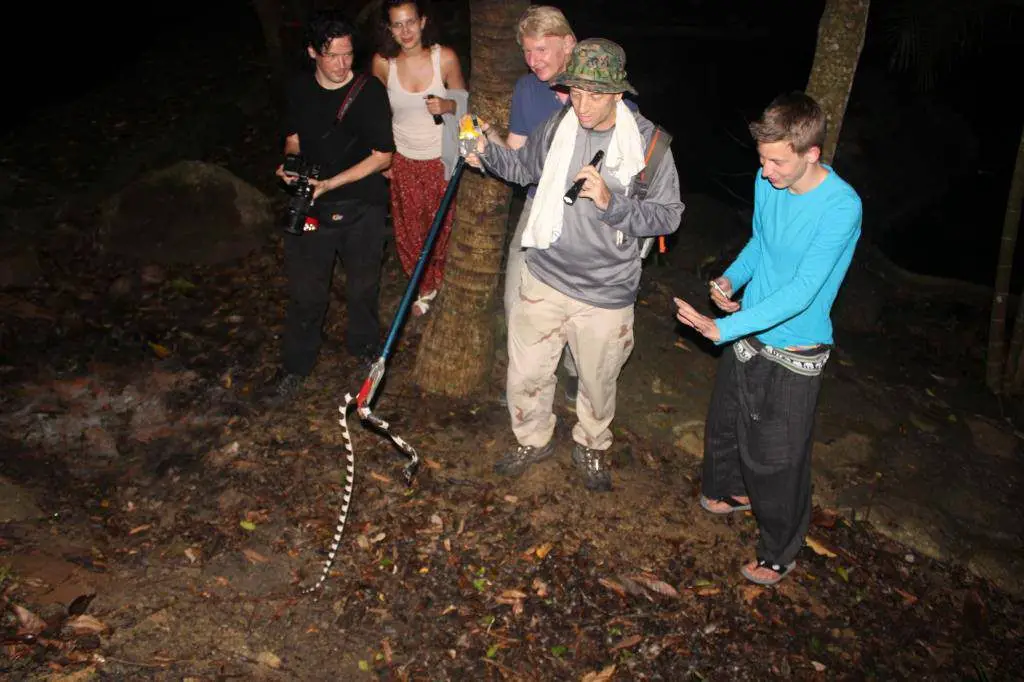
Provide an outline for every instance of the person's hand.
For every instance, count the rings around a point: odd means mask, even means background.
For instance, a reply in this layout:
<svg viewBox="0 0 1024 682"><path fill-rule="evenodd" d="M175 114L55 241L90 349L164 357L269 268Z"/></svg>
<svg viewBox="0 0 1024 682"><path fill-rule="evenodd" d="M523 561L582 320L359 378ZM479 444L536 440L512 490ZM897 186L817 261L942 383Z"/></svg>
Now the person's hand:
<svg viewBox="0 0 1024 682"><path fill-rule="evenodd" d="M611 198L611 194L603 178L593 165L587 165L582 168L573 179L574 182L582 178L584 179L584 184L578 196L589 198L593 201L596 207L603 211L607 209Z"/></svg>
<svg viewBox="0 0 1024 682"><path fill-rule="evenodd" d="M715 320L698 312L690 305L684 301L678 298L672 298L677 309L676 318L684 324L691 327L705 337L714 342L718 342L721 336Z"/></svg>
<svg viewBox="0 0 1024 682"><path fill-rule="evenodd" d="M455 100L441 98L432 95L425 97L426 107L429 113L433 115L442 115L447 113L454 114L456 107Z"/></svg>
<svg viewBox="0 0 1024 682"><path fill-rule="evenodd" d="M286 184L290 185L296 180L296 176L285 174L283 169L285 164L281 163L275 171L275 175L284 181Z"/></svg>
<svg viewBox="0 0 1024 682"><path fill-rule="evenodd" d="M385 179L390 180L392 177L392 171L390 167L386 169L381 171L381 174Z"/></svg>
<svg viewBox="0 0 1024 682"><path fill-rule="evenodd" d="M319 179L309 178L309 183L314 189L312 197L314 201L323 194L341 186L341 183L336 183L333 178L318 180Z"/></svg>
<svg viewBox="0 0 1024 682"><path fill-rule="evenodd" d="M732 300L731 297L733 293L731 281L726 277L720 277L709 282L710 297L717 307L726 312L732 313L740 309L740 303Z"/></svg>
<svg viewBox="0 0 1024 682"><path fill-rule="evenodd" d="M484 154L489 143L487 137L487 133L490 129L490 125L478 118L477 122L482 133L476 140L476 152L471 151L465 155L465 162L471 166L480 170L485 170L480 156Z"/></svg>

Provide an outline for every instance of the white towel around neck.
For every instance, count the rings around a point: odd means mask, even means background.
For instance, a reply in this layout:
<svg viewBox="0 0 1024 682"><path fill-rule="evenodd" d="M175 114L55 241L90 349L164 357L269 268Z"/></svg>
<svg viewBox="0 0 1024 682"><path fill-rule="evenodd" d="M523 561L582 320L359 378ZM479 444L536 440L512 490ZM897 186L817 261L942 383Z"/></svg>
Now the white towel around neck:
<svg viewBox="0 0 1024 682"><path fill-rule="evenodd" d="M547 154L527 225L522 236L521 247L546 249L560 237L563 224L565 182L573 154L579 123L574 110L570 107L559 124ZM616 105L615 125L604 161L604 166L612 176L628 190L632 179L644 166L644 142L633 114L620 99Z"/></svg>

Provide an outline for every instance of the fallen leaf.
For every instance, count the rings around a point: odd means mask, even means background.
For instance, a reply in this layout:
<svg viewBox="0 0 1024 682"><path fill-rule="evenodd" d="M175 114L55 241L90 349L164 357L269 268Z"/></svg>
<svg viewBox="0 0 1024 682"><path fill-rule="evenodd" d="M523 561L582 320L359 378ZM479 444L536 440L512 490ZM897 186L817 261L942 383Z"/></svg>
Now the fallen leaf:
<svg viewBox="0 0 1024 682"><path fill-rule="evenodd" d="M580 680L580 682L610 682L613 678L617 666L613 664L599 671L595 671L585 674Z"/></svg>
<svg viewBox="0 0 1024 682"><path fill-rule="evenodd" d="M162 345L157 343L152 342L148 342L148 344L151 349L158 358L163 359L169 357L172 353L169 349Z"/></svg>
<svg viewBox="0 0 1024 682"><path fill-rule="evenodd" d="M517 497L513 495L505 495L503 499L507 502L511 503L512 504L516 504L518 501L518 497Z"/></svg>
<svg viewBox="0 0 1024 682"><path fill-rule="evenodd" d="M19 636L30 635L37 635L45 629L46 623L34 613L19 605L12 605L17 617L19 626L17 633Z"/></svg>
<svg viewBox="0 0 1024 682"><path fill-rule="evenodd" d="M64 624L64 628L74 635L79 636L99 633L104 631L108 628L104 623L93 617L88 615L80 615L68 619Z"/></svg>
<svg viewBox="0 0 1024 682"><path fill-rule="evenodd" d="M371 471L370 474L371 478L379 482L388 484L392 483L392 479L384 475Z"/></svg>
<svg viewBox="0 0 1024 682"><path fill-rule="evenodd" d="M627 577L632 580L638 583L644 587L656 593L673 598L679 598L680 596L677 590L669 584L648 573L634 574Z"/></svg>
<svg viewBox="0 0 1024 682"><path fill-rule="evenodd" d="M838 512L831 509L819 508L815 508L812 513L811 523L816 526L826 528L833 528L839 516Z"/></svg>
<svg viewBox="0 0 1024 682"><path fill-rule="evenodd" d="M438 462L429 458L424 458L424 462L428 468L438 470L442 469L442 465Z"/></svg>
<svg viewBox="0 0 1024 682"><path fill-rule="evenodd" d="M253 531L257 528L256 524L249 520L242 520L239 525L244 529L248 531Z"/></svg>
<svg viewBox="0 0 1024 682"><path fill-rule="evenodd" d="M740 596L745 603L749 605L755 601L757 597L764 593L764 588L758 585L742 585L739 589Z"/></svg>
<svg viewBox="0 0 1024 682"><path fill-rule="evenodd" d="M918 597L910 593L898 588L894 588L894 591L900 595L903 599L905 604L912 605L918 601Z"/></svg>
<svg viewBox="0 0 1024 682"><path fill-rule="evenodd" d="M252 549L244 549L242 551L244 555L250 562L254 564L259 563L266 563L269 561L266 557Z"/></svg>
<svg viewBox="0 0 1024 682"><path fill-rule="evenodd" d="M610 648L609 652L613 653L619 650L630 648L642 641L642 636L638 634L632 635L623 639L615 645Z"/></svg>
<svg viewBox="0 0 1024 682"><path fill-rule="evenodd" d="M553 548L553 543L548 542L539 547L535 551L535 553L538 558L543 559L548 555Z"/></svg>
<svg viewBox="0 0 1024 682"><path fill-rule="evenodd" d="M696 589L695 593L699 596L713 596L719 594L721 591L721 589L717 587L704 587Z"/></svg>
<svg viewBox="0 0 1024 682"><path fill-rule="evenodd" d="M47 678L47 682L85 682L95 677L96 670L94 665L87 667L65 675L53 675Z"/></svg>
<svg viewBox="0 0 1024 682"><path fill-rule="evenodd" d="M849 576L848 571L845 567L841 566L836 566L836 572L845 582L849 582Z"/></svg>
<svg viewBox="0 0 1024 682"><path fill-rule="evenodd" d="M143 524L131 529L128 533L129 536L145 531L152 527L152 524Z"/></svg>
<svg viewBox="0 0 1024 682"><path fill-rule="evenodd" d="M282 663L281 659L275 654L269 651L264 651L259 654L257 658L258 663L273 669L278 669L281 667Z"/></svg>
<svg viewBox="0 0 1024 682"><path fill-rule="evenodd" d="M528 597L528 595L520 590L511 589L509 590L504 590L500 596L507 599L524 599Z"/></svg>
<svg viewBox="0 0 1024 682"><path fill-rule="evenodd" d="M823 672L827 669L825 665L817 661L811 661L812 666L816 672Z"/></svg>
<svg viewBox="0 0 1024 682"><path fill-rule="evenodd" d="M829 558L835 558L837 554L825 546L818 540L811 536L805 536L805 544L817 554Z"/></svg>
<svg viewBox="0 0 1024 682"><path fill-rule="evenodd" d="M605 578L600 578L598 581L599 584L614 592L624 599L626 596L626 591L624 587L615 581Z"/></svg>

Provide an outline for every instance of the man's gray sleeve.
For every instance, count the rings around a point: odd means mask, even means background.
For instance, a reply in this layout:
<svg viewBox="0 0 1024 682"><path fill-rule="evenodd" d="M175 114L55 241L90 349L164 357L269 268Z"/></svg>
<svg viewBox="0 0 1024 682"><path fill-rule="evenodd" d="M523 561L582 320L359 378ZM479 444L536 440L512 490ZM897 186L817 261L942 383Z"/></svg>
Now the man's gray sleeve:
<svg viewBox="0 0 1024 682"><path fill-rule="evenodd" d="M546 124L537 126L528 137L523 146L516 150L513 150L489 143L481 159L488 170L506 181L524 186L538 183L541 176L545 152L543 148L544 133L551 124L550 118Z"/></svg>
<svg viewBox="0 0 1024 682"><path fill-rule="evenodd" d="M680 195L679 178L674 162L671 150L667 150L658 171L651 181L647 195L643 201L618 195L613 193L606 210L598 215L604 223L626 235L639 238L670 234L678 228L684 208Z"/></svg>

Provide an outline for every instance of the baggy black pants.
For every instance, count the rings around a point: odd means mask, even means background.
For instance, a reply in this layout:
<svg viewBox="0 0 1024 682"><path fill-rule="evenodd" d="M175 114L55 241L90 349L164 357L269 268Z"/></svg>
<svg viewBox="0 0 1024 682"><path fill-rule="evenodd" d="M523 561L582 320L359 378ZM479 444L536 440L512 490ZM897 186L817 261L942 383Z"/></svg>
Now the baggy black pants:
<svg viewBox="0 0 1024 682"><path fill-rule="evenodd" d="M802 545L809 525L811 508L811 457L813 424L822 377L799 374L759 354L742 363L738 358L734 348L730 346L722 354L706 423L702 484L703 494L709 498L748 496L760 530L757 557L783 566L793 561Z"/></svg>
<svg viewBox="0 0 1024 682"><path fill-rule="evenodd" d="M378 304L385 234L386 206L369 205L358 220L349 225L329 226L298 236L285 234L285 267L289 300L282 349L283 368L287 372L306 376L312 371L322 342L321 331L330 297L331 283L336 256L340 258L346 274L346 298L348 317L346 347L351 354L357 355L379 351L380 339Z"/></svg>

